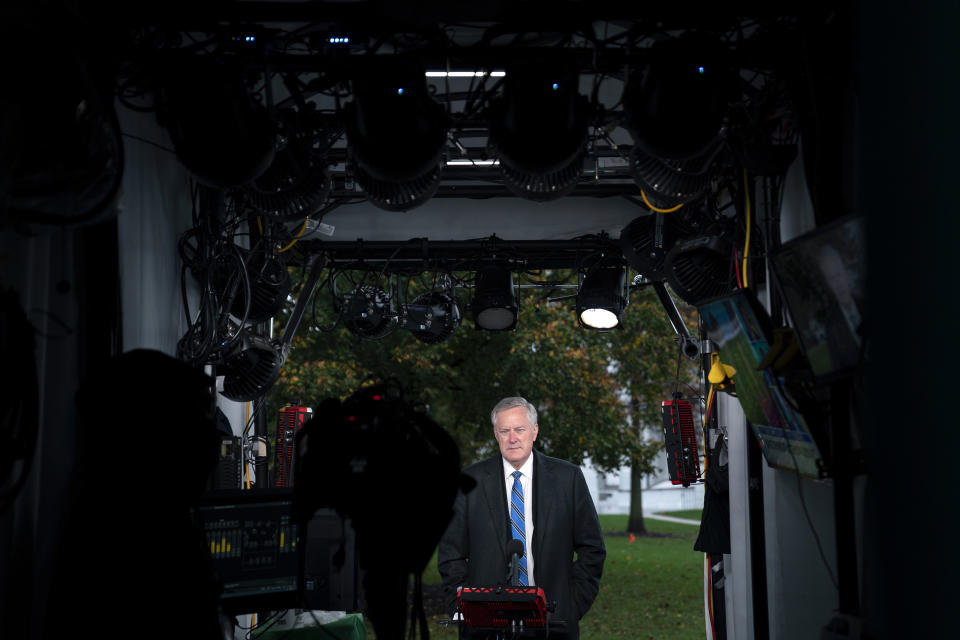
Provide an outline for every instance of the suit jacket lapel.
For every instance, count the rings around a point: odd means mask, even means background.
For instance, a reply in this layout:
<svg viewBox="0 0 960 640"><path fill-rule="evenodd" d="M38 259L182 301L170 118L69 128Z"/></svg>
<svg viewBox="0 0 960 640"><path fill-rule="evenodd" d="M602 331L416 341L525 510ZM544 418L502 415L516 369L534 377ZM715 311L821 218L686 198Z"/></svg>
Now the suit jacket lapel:
<svg viewBox="0 0 960 640"><path fill-rule="evenodd" d="M503 464L500 456L496 455L490 462L487 467L480 483L490 513L491 523L495 532L495 537L501 557L505 557L505 539L508 529L507 519L506 490L503 471Z"/></svg>
<svg viewBox="0 0 960 640"><path fill-rule="evenodd" d="M553 484L552 472L549 463L544 462L540 453L534 450L534 471L533 475L534 517L533 521L534 529L533 546L534 564L534 575L536 579L536 567L543 556L543 540L551 525L550 521L554 492L549 489Z"/></svg>

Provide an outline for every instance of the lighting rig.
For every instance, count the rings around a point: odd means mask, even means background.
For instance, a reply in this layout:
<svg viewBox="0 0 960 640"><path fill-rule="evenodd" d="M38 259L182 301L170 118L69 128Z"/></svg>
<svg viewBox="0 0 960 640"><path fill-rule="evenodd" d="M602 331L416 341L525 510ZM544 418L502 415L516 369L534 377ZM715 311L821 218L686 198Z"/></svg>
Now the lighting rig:
<svg viewBox="0 0 960 640"><path fill-rule="evenodd" d="M362 339L380 339L401 328L428 348L449 338L467 315L479 331L518 331L522 289L547 287L526 277L532 270L567 269L577 281L549 287L573 289L578 322L587 330L616 331L633 290L653 286L687 357L699 357L700 343L688 334L667 287L686 303L702 308L732 295L748 312L780 247L779 210L786 174L803 130L805 167L818 227L837 220L849 206L844 188L843 67L815 37L841 14L827 3L796 3L788 13L757 15L752 2L724 8L698 3L670 13L618 2L492 3L493 8L436 2L267 2L228 0L154 18L133 10L111 21L97 14L83 16L91 30L75 27L75 16L43 17L44 31L10 28L6 42L14 99L0 125L11 169L0 185L0 223L22 230L94 223L113 201L122 181L124 141L114 106L153 114L168 133L174 154L195 180L193 226L179 240L187 330L177 345L179 358L196 365L213 365L224 378L223 395L239 402L262 398L276 381L305 314L323 293L332 296L332 324L310 327L327 331L340 324ZM330 241L326 215L362 202L406 217L436 198L518 198L537 203L575 197L588 214L596 198L622 198L636 206L636 217L620 229L568 239L522 240L493 236L466 241L419 238L398 242ZM775 320L786 326L785 293L766 287ZM271 338L270 323L292 302L282 335ZM300 289L292 290L289 269L303 269ZM190 277L200 296L188 305ZM832 376L859 365L862 351L857 357ZM738 375L759 375L753 362ZM20 66L23 50L36 55Z"/></svg>
<svg viewBox="0 0 960 640"><path fill-rule="evenodd" d="M531 269L575 269L577 321L586 329L614 330L634 288L653 285L689 356L699 346L686 332L664 284L692 305L735 289L739 279L766 277L753 261L775 234L762 233L749 205L762 193L765 207L774 207L798 136L783 71L770 55L770 43L789 38L797 23L791 18L749 19L715 16L706 21L566 20L533 30L522 21L437 21L440 26L360 19L359 6L337 5L325 20L259 21L213 21L207 29L187 31L151 25L136 34L121 72L118 98L131 109L152 110L170 131L176 153L197 181L195 226L181 241L181 256L203 292L199 310L187 310L191 328L181 341L181 357L196 363L211 363L254 383L231 393L237 400L257 397L275 381L302 315L318 289L331 291L334 320L364 339L379 339L401 328L428 345L448 339L467 315L478 330L517 330L520 284L513 277ZM360 201L407 216L432 198L517 197L533 201L592 197L623 197L637 205L637 217L616 236L547 241L482 240L381 242L323 240L325 215ZM262 324L291 294L284 272L292 266L311 272L283 338L267 339ZM406 279L432 273L435 284L408 297ZM349 270L368 273L358 281L347 281ZM269 7L250 4L248 18ZM473 292L468 301L458 300L458 292Z"/></svg>

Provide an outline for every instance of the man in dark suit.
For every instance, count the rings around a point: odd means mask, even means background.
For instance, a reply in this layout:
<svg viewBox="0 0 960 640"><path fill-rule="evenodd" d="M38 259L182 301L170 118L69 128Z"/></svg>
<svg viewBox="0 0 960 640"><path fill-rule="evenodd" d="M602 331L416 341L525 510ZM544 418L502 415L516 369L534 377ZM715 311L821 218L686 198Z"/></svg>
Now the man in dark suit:
<svg viewBox="0 0 960 640"><path fill-rule="evenodd" d="M543 455L532 448L538 434L537 409L522 397L509 397L500 401L490 414L500 451L495 455L463 470L477 482L476 488L467 494L460 493L454 505L454 516L438 547L438 565L441 576L446 608L453 617L457 609L457 589L461 586L490 586L507 583L507 542L513 538L523 541L524 555L520 562L521 583L542 587L547 599L558 603L551 619L565 621L570 638L578 638L578 622L590 608L597 594L606 552L597 513L580 469L571 463Z"/></svg>

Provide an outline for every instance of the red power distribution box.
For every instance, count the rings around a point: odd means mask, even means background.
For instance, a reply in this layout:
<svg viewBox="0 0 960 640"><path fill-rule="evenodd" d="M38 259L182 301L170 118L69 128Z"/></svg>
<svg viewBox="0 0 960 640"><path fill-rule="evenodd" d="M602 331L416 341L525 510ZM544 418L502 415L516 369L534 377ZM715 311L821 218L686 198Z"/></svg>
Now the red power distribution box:
<svg viewBox="0 0 960 640"><path fill-rule="evenodd" d="M278 418L275 446L276 478L275 487L292 487L294 483L295 447L297 434L304 424L312 415L312 409L308 407L288 406L280 410Z"/></svg>
<svg viewBox="0 0 960 640"><path fill-rule="evenodd" d="M700 475L698 447L691 406L688 401L679 399L662 402L662 417L668 469L672 484L687 486L697 481Z"/></svg>

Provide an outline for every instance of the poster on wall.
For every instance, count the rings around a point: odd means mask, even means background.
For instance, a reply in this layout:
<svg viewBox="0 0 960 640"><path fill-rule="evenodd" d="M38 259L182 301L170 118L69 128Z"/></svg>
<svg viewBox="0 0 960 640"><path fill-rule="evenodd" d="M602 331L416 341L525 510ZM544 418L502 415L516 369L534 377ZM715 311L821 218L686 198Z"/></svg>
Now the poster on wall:
<svg viewBox="0 0 960 640"><path fill-rule="evenodd" d="M795 470L808 477L819 478L817 461L821 456L818 448L802 415L792 407L780 383L770 371L756 368L769 350L770 320L749 289L737 292L700 305L699 311L710 340L716 344L722 361L735 368L735 392L769 465L780 469Z"/></svg>

